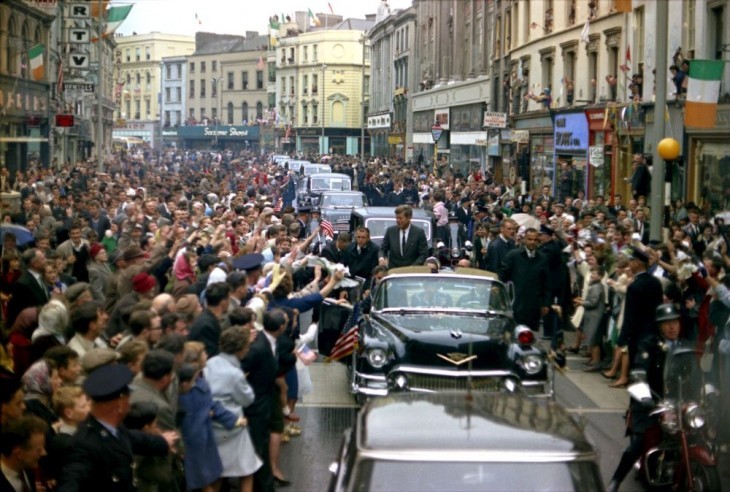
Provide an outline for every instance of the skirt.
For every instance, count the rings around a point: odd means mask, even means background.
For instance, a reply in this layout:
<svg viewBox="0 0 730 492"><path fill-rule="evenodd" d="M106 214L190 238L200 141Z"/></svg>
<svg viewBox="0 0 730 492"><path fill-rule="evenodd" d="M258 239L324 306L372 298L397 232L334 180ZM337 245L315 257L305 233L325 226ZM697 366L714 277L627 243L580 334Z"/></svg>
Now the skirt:
<svg viewBox="0 0 730 492"><path fill-rule="evenodd" d="M231 430L223 429L225 428L214 427L214 435L223 468L222 477L242 477L254 474L262 465L262 462L256 453L247 428L237 427Z"/></svg>

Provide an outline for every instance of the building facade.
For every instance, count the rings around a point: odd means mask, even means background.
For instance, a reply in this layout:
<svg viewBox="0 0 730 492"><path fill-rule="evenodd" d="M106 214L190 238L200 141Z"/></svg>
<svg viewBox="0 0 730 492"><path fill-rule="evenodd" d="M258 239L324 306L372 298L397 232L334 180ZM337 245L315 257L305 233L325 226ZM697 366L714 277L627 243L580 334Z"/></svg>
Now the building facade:
<svg viewBox="0 0 730 492"><path fill-rule="evenodd" d="M369 153L373 155L406 158L407 142L412 142L412 112L410 96L414 93L417 86L415 51L416 16L414 7L403 10L397 10L385 16L368 32L371 48L371 67L367 127L371 142Z"/></svg>
<svg viewBox="0 0 730 492"><path fill-rule="evenodd" d="M114 137L137 136L154 147L160 144L160 127L161 115L159 102L161 86L162 58L192 54L195 48L195 42L191 37L154 32L148 34L124 36L119 35L114 38L117 44L116 55L118 62L114 67L115 90L121 83L120 97L115 111L116 119L113 133Z"/></svg>
<svg viewBox="0 0 730 492"><path fill-rule="evenodd" d="M360 153L364 128L364 106L370 71L368 41L364 34L373 25L373 21L353 19L347 19L332 25L304 31L298 27L287 28L275 47L276 59L276 106L280 123L285 128L283 149L324 154L332 153L353 155Z"/></svg>
<svg viewBox="0 0 730 492"><path fill-rule="evenodd" d="M413 126L412 152L408 149L405 157L420 162L433 164L437 155L442 164L447 163L453 168L465 172L487 167L487 132L484 128L484 115L487 110L493 111L493 103L490 97L490 46L491 18L487 0L455 0L440 2L432 2L425 0L414 0L413 4L416 14L415 59L418 82L417 92L412 96ZM442 132L435 146L431 129L438 120Z"/></svg>
<svg viewBox="0 0 730 492"><path fill-rule="evenodd" d="M187 148L226 148L238 150L258 145L259 132L251 128L269 124L267 85L268 67L266 60L268 38L256 32L247 32L245 36L196 33L196 51L187 57L187 87L183 94L186 104L186 114L182 126L190 127L176 133L175 137ZM172 131L164 133L173 136Z"/></svg>
<svg viewBox="0 0 730 492"><path fill-rule="evenodd" d="M185 90L187 86L187 57L183 56L163 57L161 71L160 123L162 130L162 137L164 138L166 129L179 127L184 123L187 113L187 94Z"/></svg>
<svg viewBox="0 0 730 492"><path fill-rule="evenodd" d="M54 15L32 7L18 0L11 0L0 4L0 167L7 167L11 173L27 168L29 160L36 160L46 167L50 164L51 150L49 146L49 133L52 141L52 115L49 109L51 102L50 86L54 77L49 68L51 57L48 49L51 39L51 29ZM41 56L44 69L41 77L35 77L31 70L29 60L31 49L41 44L44 48Z"/></svg>

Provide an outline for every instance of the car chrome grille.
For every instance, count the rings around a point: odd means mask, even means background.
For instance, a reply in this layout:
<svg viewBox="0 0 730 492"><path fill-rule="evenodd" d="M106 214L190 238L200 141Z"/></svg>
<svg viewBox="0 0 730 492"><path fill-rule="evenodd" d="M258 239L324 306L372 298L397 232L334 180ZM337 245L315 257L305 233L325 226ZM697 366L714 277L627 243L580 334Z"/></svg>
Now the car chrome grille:
<svg viewBox="0 0 730 492"><path fill-rule="evenodd" d="M502 385L502 378L496 377L473 377L470 379L464 376L454 377L450 377L435 375L409 373L411 374L406 374L408 378L408 388L413 391L423 390L436 392L441 391L464 390L469 389L483 391L497 391L501 389Z"/></svg>

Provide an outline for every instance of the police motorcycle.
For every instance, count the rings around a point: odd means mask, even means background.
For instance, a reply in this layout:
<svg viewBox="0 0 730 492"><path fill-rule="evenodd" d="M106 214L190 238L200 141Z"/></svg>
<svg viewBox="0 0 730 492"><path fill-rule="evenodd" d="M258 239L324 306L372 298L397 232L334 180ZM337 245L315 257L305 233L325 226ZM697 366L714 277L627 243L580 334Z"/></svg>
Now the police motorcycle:
<svg viewBox="0 0 730 492"><path fill-rule="evenodd" d="M466 229L463 224L459 222L458 217L455 212L449 212L447 225L437 228L440 234L440 238L436 245L436 255L442 265L455 267L459 261L464 258L470 258L473 247L472 242L467 239L467 234Z"/></svg>
<svg viewBox="0 0 730 492"><path fill-rule="evenodd" d="M645 371L633 371L632 376L636 382L627 388L632 399L650 409L654 422L646 431L642 454L636 466L640 480L651 490L718 491L721 486L712 436L713 419L710 402L717 399L717 391L712 384L705 382L698 361L699 353L692 348L678 347L670 349L666 344L663 348L667 351L664 369L664 397L660 398L653 392L648 384Z"/></svg>

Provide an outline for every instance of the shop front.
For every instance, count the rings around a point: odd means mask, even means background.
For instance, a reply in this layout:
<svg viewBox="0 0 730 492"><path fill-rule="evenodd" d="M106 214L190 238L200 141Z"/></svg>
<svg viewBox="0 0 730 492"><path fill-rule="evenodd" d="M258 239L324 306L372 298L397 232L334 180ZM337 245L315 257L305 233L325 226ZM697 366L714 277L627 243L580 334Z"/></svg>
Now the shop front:
<svg viewBox="0 0 730 492"><path fill-rule="evenodd" d="M574 198L581 192L585 192L587 188L588 144L588 122L585 111L578 112L557 113L554 118L554 133L553 140L557 180L557 196L564 198L569 195ZM564 172L566 164L572 166L572 181L569 172Z"/></svg>
<svg viewBox="0 0 730 492"><path fill-rule="evenodd" d="M613 104L604 109L604 120L606 127L614 130L616 136L613 147L613 161L612 184L613 194L621 194L625 204L633 197L630 182L633 171L632 164L634 153L646 153L651 156L652 152L650 143L645 143L645 136L648 130L645 126L646 106L632 104L620 106Z"/></svg>
<svg viewBox="0 0 730 492"><path fill-rule="evenodd" d="M0 166L7 167L12 176L18 170L26 170L29 160L37 160L45 167L50 166L50 154L48 137L50 128L48 117L49 95L48 85L24 79L18 79L0 75L0 107L3 111L0 127Z"/></svg>
<svg viewBox="0 0 730 492"><path fill-rule="evenodd" d="M123 137L137 137L142 139L146 143L152 147L157 148L159 143L155 137L157 133L157 129L160 125L159 122L128 122L121 120L116 120L112 132L112 139ZM172 130L169 129L165 129L168 133ZM164 134L166 132L160 132L160 135Z"/></svg>
<svg viewBox="0 0 730 492"><path fill-rule="evenodd" d="M296 131L295 149L306 154L318 154L320 151L321 129L309 128L298 128Z"/></svg>
<svg viewBox="0 0 730 492"><path fill-rule="evenodd" d="M615 135L612 125L607 124L604 107L585 110L588 121L589 137L589 144L587 178L588 182L586 197L591 198L602 196L608 201L612 199L612 171L614 164L614 153Z"/></svg>
<svg viewBox="0 0 730 492"><path fill-rule="evenodd" d="M730 105L725 104L718 107L715 125L712 129L697 129L688 127L686 131L689 144L689 154L686 166L687 172L687 201L692 201L704 210L713 213L730 210L730 142L727 137L730 132Z"/></svg>
<svg viewBox="0 0 730 492"><path fill-rule="evenodd" d="M484 168L486 164L487 157L483 143L487 133L483 128L484 122L484 103L476 103L467 105L452 107L446 120L450 138L449 143L451 167L453 171L459 171L467 176L471 171ZM499 133L499 129L495 129L492 133ZM438 110L435 118L439 119Z"/></svg>
<svg viewBox="0 0 730 492"><path fill-rule="evenodd" d="M514 125L519 141L526 142L525 146L514 149L517 158L522 160L529 159L529 170L528 191L540 191L543 186L549 186L554 196L557 192L555 185L554 138L553 122L548 113L538 114L529 114L514 116Z"/></svg>
<svg viewBox="0 0 730 492"><path fill-rule="evenodd" d="M391 113L382 113L368 116L367 127L371 142L370 147L370 154L376 156L391 156L389 138L391 131Z"/></svg>
<svg viewBox="0 0 730 492"><path fill-rule="evenodd" d="M260 130L258 126L236 126L221 125L217 126L185 126L173 129L168 129L162 132L163 139L175 139L182 148L196 150L216 149L237 151L244 150L257 150L259 146Z"/></svg>
<svg viewBox="0 0 730 492"><path fill-rule="evenodd" d="M434 123L434 111L432 110L413 112L413 160L419 165L427 165L426 167L433 167L434 143L431 129ZM442 134L438 142L446 141L446 137Z"/></svg>

